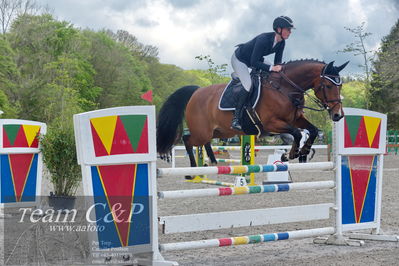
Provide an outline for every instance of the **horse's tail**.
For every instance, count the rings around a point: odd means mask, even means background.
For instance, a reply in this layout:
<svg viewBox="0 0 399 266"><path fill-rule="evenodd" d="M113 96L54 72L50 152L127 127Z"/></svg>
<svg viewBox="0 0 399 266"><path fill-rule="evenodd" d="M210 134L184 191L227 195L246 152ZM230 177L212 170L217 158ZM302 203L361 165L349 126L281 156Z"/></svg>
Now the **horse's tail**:
<svg viewBox="0 0 399 266"><path fill-rule="evenodd" d="M192 95L199 87L197 86L186 86L177 90L172 94L168 98L164 103L160 110L158 115L157 130L156 139L157 137L157 149L158 153L163 154L170 152L171 148L175 143L179 135L181 135L181 127L183 120L184 112L187 104Z"/></svg>

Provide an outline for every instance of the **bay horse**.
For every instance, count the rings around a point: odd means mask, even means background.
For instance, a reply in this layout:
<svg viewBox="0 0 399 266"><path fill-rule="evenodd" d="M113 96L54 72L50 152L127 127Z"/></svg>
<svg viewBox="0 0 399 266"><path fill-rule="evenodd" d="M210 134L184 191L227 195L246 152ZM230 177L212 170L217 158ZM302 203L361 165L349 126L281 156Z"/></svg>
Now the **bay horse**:
<svg viewBox="0 0 399 266"><path fill-rule="evenodd" d="M339 73L349 62L349 61L338 67L333 65L334 61L328 64L311 59L293 61L283 64L281 72L272 72L268 78L261 77L261 94L255 109L266 132L273 133L288 133L294 136L294 140L290 152L282 157L283 161L291 160L309 154L312 145L318 134L318 129L305 118L303 110L305 107L304 96L312 88L316 97L312 97L322 109L328 110L330 118L334 121L338 121L344 116L340 92L342 84ZM236 135L241 135L245 133L231 128L232 112L219 110L218 103L226 84L217 84L206 87L190 86L182 87L171 94L160 109L157 122L157 150L160 155L168 154L175 143L180 140L182 133L183 117L184 115L190 133L183 136L183 141L190 160L190 165L195 168L196 164L193 152L193 146L204 146L213 166L217 163L210 144L212 138L230 138ZM308 129L309 138L300 150L299 145L301 138L301 129Z"/></svg>

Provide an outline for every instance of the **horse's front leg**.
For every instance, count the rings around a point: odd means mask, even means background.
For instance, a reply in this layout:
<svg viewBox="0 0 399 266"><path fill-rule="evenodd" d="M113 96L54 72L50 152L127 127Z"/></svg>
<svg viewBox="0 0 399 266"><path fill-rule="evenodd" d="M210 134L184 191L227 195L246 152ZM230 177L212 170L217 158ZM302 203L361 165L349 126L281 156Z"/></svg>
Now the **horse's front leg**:
<svg viewBox="0 0 399 266"><path fill-rule="evenodd" d="M299 118L297 125L298 125L302 128L308 130L309 134L309 136L308 138L299 152L300 158L302 158L301 162L306 162L306 158L309 153L310 153L311 149L312 146L315 140L318 135L318 128L316 127L303 117L302 116L300 120Z"/></svg>
<svg viewBox="0 0 399 266"><path fill-rule="evenodd" d="M210 160L210 165L217 165L217 161L216 159L210 143L211 142L209 142L204 145L205 147L206 152Z"/></svg>
<svg viewBox="0 0 399 266"><path fill-rule="evenodd" d="M286 153L281 156L281 159L283 162L291 160L299 157L299 149L300 141L302 136L301 132L298 128L292 127L290 127L288 131L288 133L292 135L294 138L291 149L288 155L287 153Z"/></svg>
<svg viewBox="0 0 399 266"><path fill-rule="evenodd" d="M309 137L300 151L300 155L306 155L306 156L310 153L311 149L312 146L314 142L316 137L317 137L318 129L314 126L312 124L312 127L307 129L309 132Z"/></svg>

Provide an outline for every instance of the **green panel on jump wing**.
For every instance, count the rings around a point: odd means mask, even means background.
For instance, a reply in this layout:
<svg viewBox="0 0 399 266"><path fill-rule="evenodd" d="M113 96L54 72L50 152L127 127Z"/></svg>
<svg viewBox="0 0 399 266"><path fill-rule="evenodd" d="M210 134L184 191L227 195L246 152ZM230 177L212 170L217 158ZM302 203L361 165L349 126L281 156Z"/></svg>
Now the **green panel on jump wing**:
<svg viewBox="0 0 399 266"><path fill-rule="evenodd" d="M352 144L355 144L355 142L358 132L360 124L360 122L362 118L362 116L345 116L345 119L347 123L348 127L348 128L352 142Z"/></svg>
<svg viewBox="0 0 399 266"><path fill-rule="evenodd" d="M134 151L136 151L140 140L147 116L145 115L121 115L120 118L123 124L130 141L133 147Z"/></svg>
<svg viewBox="0 0 399 266"><path fill-rule="evenodd" d="M10 124L8 125L3 125L4 131L5 131L10 142L10 145L13 146L19 130L21 126L21 125L14 124Z"/></svg>

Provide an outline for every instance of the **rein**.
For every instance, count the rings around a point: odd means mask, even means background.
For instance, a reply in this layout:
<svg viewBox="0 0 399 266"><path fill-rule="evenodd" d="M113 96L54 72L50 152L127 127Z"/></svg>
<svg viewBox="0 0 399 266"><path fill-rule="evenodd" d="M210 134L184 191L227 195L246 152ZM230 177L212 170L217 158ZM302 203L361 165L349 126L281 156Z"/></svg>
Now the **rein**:
<svg viewBox="0 0 399 266"><path fill-rule="evenodd" d="M298 107L296 108L302 108L309 109L315 111L323 111L327 109L329 109L328 108L327 104L322 102L322 101L306 92L308 91L304 89L299 86L287 77L284 72L280 71L279 73L283 78L286 81L293 87L299 91L300 93L305 94L309 97L309 99L313 101L320 109L312 108L313 107L308 107L304 105L294 104ZM326 100L326 97L324 89L324 83L323 86L323 93ZM317 89L321 89L321 87Z"/></svg>

